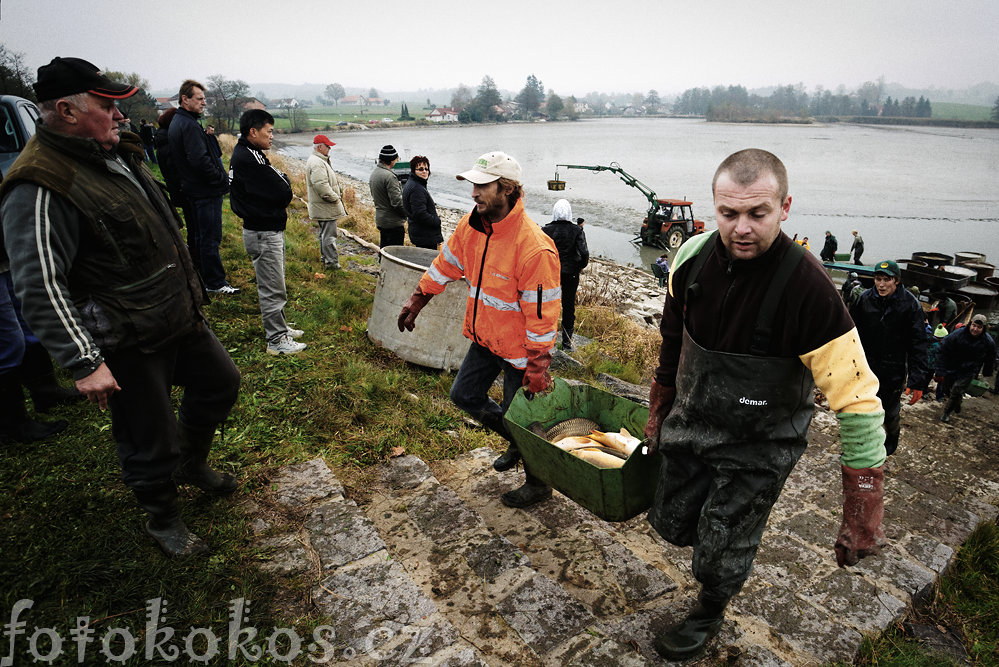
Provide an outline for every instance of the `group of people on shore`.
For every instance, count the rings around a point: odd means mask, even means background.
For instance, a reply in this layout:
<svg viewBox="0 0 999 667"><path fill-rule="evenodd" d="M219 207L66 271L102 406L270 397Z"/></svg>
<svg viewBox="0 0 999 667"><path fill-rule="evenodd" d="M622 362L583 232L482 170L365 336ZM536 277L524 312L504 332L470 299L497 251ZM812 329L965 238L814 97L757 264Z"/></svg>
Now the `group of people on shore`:
<svg viewBox="0 0 999 667"><path fill-rule="evenodd" d="M179 518L177 484L190 484L215 497L234 493L238 481L207 463L215 432L236 401L241 374L211 329L203 311L204 293L235 295L218 258L222 196L228 191L233 210L243 221L243 243L253 263L268 353L293 355L306 347L284 317L284 231L291 184L267 159L275 121L265 110L247 110L240 119L240 135L226 174L199 122L205 88L192 79L181 85L181 105L167 127L169 160L180 181L159 184L147 167L141 138L120 131L122 116L114 101L136 94L136 87L108 79L95 65L76 58L56 58L39 71L35 88L43 115L37 132L0 186L4 239L14 285L26 321L58 363L70 371L81 395L110 413L124 481L149 516L145 530L170 556L189 556L209 549ZM711 182L718 230L693 237L674 256L660 327L663 342L650 390L644 452L662 466L658 489L647 519L664 540L692 548L692 573L702 588L692 609L680 622L656 633L655 650L672 660L693 657L720 630L728 604L748 579L771 510L804 449L817 386L840 421L843 516L833 551L841 568L878 554L883 543L883 463L898 444L898 398L906 385L917 400L929 373L918 341L912 296L902 289L892 261L878 264L875 293L864 292L851 316L818 260L780 230L791 208L787 170L777 155L747 148L722 160ZM562 346L572 348L574 293L589 256L581 224L574 224L568 200L556 202L551 223L542 228L525 213L521 164L502 151L486 152L456 178L471 184L474 206L445 240L427 186L431 162L416 155L405 189L390 169L399 156L390 144L381 150L371 180L381 247L403 244L407 219L411 241L438 252L398 315L398 329L413 331L423 308L452 281L469 283L463 329L471 344L451 387L450 400L508 443L493 465L498 472L513 469L522 457L502 417L519 389L531 400L551 388L550 368L562 318ZM310 216L319 221L321 259L333 270L340 264L335 245L336 223L345 215L339 183L329 164L330 139L317 134L307 168ZM984 350L991 341L977 315L965 330L949 334L937 352L942 360ZM507 507L526 508L551 498L551 488L525 463L526 482L500 496ZM503 397L498 404L487 392L502 373ZM170 394L173 385L185 387L176 413ZM174 203L182 209L189 230L186 241ZM967 369L953 373L955 392Z"/></svg>

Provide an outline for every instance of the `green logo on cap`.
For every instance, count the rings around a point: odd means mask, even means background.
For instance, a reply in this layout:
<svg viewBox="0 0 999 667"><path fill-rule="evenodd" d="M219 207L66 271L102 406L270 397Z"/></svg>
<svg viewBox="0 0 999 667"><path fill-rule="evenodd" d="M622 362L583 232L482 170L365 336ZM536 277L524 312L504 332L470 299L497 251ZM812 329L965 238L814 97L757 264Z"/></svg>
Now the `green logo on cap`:
<svg viewBox="0 0 999 667"><path fill-rule="evenodd" d="M485 158L481 158L477 160L477 165L483 168L485 168L488 166L488 162Z"/></svg>

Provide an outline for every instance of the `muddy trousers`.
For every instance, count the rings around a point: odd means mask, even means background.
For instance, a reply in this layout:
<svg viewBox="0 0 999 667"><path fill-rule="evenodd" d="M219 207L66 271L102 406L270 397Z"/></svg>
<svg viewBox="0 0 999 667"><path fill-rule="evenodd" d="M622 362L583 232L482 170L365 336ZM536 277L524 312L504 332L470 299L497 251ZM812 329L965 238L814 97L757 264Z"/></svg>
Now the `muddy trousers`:
<svg viewBox="0 0 999 667"><path fill-rule="evenodd" d="M665 442L661 451L665 459L653 506L648 515L649 522L663 538L676 546L693 546L692 572L708 595L718 599L731 598L739 592L748 577L770 513L781 492L787 477L805 449L805 442L770 442L715 445L673 446Z"/></svg>
<svg viewBox="0 0 999 667"><path fill-rule="evenodd" d="M901 412L901 396L904 389L904 382L900 384L886 381L880 384L877 394L882 403L885 414L884 419L884 429L886 434L885 447L887 455L892 455L898 447L900 436Z"/></svg>
<svg viewBox="0 0 999 667"><path fill-rule="evenodd" d="M945 411L960 413L963 402L964 395L975 376L970 375L966 377L946 377L944 383L944 391L949 397L945 406Z"/></svg>
<svg viewBox="0 0 999 667"><path fill-rule="evenodd" d="M456 406L508 441L513 446L512 439L503 420L503 416L513 399L516 392L523 384L524 369L519 369L479 344L472 342L452 385L449 396ZM487 393L501 372L503 375L503 391L502 404L497 404ZM528 479L534 479L528 471Z"/></svg>

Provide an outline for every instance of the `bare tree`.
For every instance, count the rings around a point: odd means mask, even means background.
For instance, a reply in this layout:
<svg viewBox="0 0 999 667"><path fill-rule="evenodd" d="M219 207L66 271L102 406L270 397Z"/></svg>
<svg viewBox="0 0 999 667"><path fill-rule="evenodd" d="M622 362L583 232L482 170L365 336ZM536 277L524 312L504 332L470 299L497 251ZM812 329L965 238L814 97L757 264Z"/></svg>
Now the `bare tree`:
<svg viewBox="0 0 999 667"><path fill-rule="evenodd" d="M36 100L32 85L34 78L31 73L25 65L23 60L24 54L19 52L13 52L0 43L0 94L9 94Z"/></svg>
<svg viewBox="0 0 999 667"><path fill-rule="evenodd" d="M452 94L450 106L453 109L462 109L468 106L473 98L472 90L464 84L459 84L454 93Z"/></svg>
<svg viewBox="0 0 999 667"><path fill-rule="evenodd" d="M244 103L249 94L249 85L243 80L228 80L223 74L208 76L208 88L206 95L209 111L219 129L225 131L234 131Z"/></svg>
<svg viewBox="0 0 999 667"><path fill-rule="evenodd" d="M159 115L156 106L156 100L147 92L149 88L149 81L136 72L123 72L110 70L104 72L109 79L129 84L139 89L137 94L117 101L117 105L122 114L129 119L137 126L140 119L149 119L154 120Z"/></svg>
<svg viewBox="0 0 999 667"><path fill-rule="evenodd" d="M327 85L325 89L325 96L329 99L333 100L335 105L338 106L338 101L346 96L344 87L338 83L332 83L334 84Z"/></svg>

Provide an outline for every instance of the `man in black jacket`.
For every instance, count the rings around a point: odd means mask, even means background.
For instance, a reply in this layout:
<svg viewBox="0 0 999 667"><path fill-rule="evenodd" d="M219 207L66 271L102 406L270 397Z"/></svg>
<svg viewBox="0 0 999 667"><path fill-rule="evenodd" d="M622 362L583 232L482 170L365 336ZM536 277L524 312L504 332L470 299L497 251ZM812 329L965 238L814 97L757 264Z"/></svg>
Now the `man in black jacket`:
<svg viewBox="0 0 999 667"><path fill-rule="evenodd" d="M560 258L560 276L562 292L561 298L562 312L562 332L563 350L573 350L572 338L575 320L575 303L580 271L588 265L589 253L582 225L573 224L571 207L567 199L559 199L553 208L553 220L542 229L555 243Z"/></svg>
<svg viewBox="0 0 999 667"><path fill-rule="evenodd" d="M217 294L236 294L241 290L228 284L219 253L222 236L222 199L229 189L229 182L222 164L213 151L208 137L199 122L206 103L204 85L192 80L185 80L181 86L179 95L180 105L168 129L171 156L181 180L181 189L189 204L188 234L195 234L198 257L196 263L208 291Z"/></svg>
<svg viewBox="0 0 999 667"><path fill-rule="evenodd" d="M925 314L915 297L907 289L901 289L901 272L895 261L885 260L875 265L874 287L863 292L849 310L856 325L868 362L879 381L878 395L885 411L884 426L886 434L885 448L887 456L893 454L898 445L900 434L900 398L904 388L911 394L910 405L917 403L926 389L930 376L927 363L928 341L925 326Z"/></svg>
<svg viewBox="0 0 999 667"><path fill-rule="evenodd" d="M825 240L823 248L819 255L821 259L826 262L831 262L835 261L835 255L838 248L838 242L835 236L831 234L831 232L827 230L825 233Z"/></svg>
<svg viewBox="0 0 999 667"><path fill-rule="evenodd" d="M241 134L230 161L232 189L230 198L233 212L244 220L243 244L254 263L259 300L268 355L298 354L307 346L294 340L304 334L301 330L288 328L283 309L287 301L284 266L284 232L287 217L286 208L292 199L292 190L287 176L273 168L263 151L271 148L274 119L267 111L251 108L240 117Z"/></svg>

